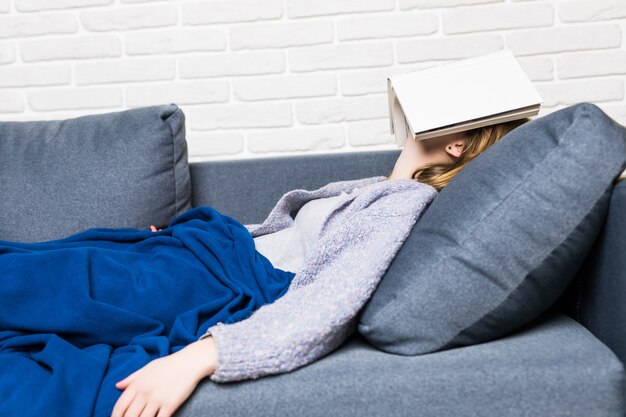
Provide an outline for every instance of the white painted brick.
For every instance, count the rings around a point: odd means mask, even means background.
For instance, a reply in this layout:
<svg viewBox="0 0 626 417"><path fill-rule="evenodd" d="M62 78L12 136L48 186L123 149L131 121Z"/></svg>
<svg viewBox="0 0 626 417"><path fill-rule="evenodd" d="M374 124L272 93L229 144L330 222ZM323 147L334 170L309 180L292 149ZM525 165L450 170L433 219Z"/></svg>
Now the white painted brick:
<svg viewBox="0 0 626 417"><path fill-rule="evenodd" d="M615 121L625 127L626 127L626 105L622 104L612 104L610 105L605 103L601 103L597 105L610 117ZM623 172L626 173L626 170Z"/></svg>
<svg viewBox="0 0 626 417"><path fill-rule="evenodd" d="M142 3L158 1L166 1L175 2L178 0L121 0L122 3Z"/></svg>
<svg viewBox="0 0 626 417"><path fill-rule="evenodd" d="M0 17L0 38L10 38L45 35L48 34L73 33L78 31L78 23L74 15L67 13L44 13L42 14L35 14L15 16L16 15Z"/></svg>
<svg viewBox="0 0 626 417"><path fill-rule="evenodd" d="M130 107L135 107L166 103L193 104L227 102L230 95L229 83L225 81L202 81L182 82L153 83L142 85L128 86L126 89L126 105Z"/></svg>
<svg viewBox="0 0 626 417"><path fill-rule="evenodd" d="M540 56L531 56L529 57L516 57L516 59L528 77L533 81L548 81L554 79L554 67L552 59L550 57Z"/></svg>
<svg viewBox="0 0 626 417"><path fill-rule="evenodd" d="M16 113L24 111L24 100L22 94L15 91L0 91L0 113Z"/></svg>
<svg viewBox="0 0 626 417"><path fill-rule="evenodd" d="M337 22L337 31L339 40L347 40L377 38L410 36L419 35L427 35L437 32L438 28L438 16L434 13L416 13L409 12L397 15L356 16L342 19Z"/></svg>
<svg viewBox="0 0 626 417"><path fill-rule="evenodd" d="M382 42L353 42L341 44L304 47L288 50L288 59L291 70L295 72L320 70L325 69L353 68L366 67L386 66L393 64L393 47L392 43L388 41Z"/></svg>
<svg viewBox="0 0 626 417"><path fill-rule="evenodd" d="M59 120L72 117L74 115L66 114L67 117L61 117L59 113L43 114L45 113L30 113L26 112L4 113L0 112L0 121L12 121L10 122L19 121L47 120Z"/></svg>
<svg viewBox="0 0 626 417"><path fill-rule="evenodd" d="M399 0L399 6L401 10L419 9L430 8L441 8L458 6L479 4L492 3L500 3L505 1L503 0Z"/></svg>
<svg viewBox="0 0 626 417"><path fill-rule="evenodd" d="M339 14L392 10L395 8L395 0L370 0L366 1L358 0L324 1L298 0L286 0L287 14L289 18Z"/></svg>
<svg viewBox="0 0 626 417"><path fill-rule="evenodd" d="M551 26L554 22L554 9L551 4L543 3L532 3L530 4L507 4L489 5L476 7L452 9L444 11L442 15L443 26L445 34L455 34L481 31L496 30L506 30L520 28L528 28L546 26Z"/></svg>
<svg viewBox="0 0 626 417"><path fill-rule="evenodd" d="M624 84L622 78L607 78L603 79L597 79L551 83L545 84L539 83L535 85L540 95L544 100L543 106L570 105L585 101L594 102L598 102L614 100L622 100L624 97Z"/></svg>
<svg viewBox="0 0 626 417"><path fill-rule="evenodd" d="M611 111L618 123L626 122L626 93L624 85L626 70L626 2L617 0L349 0L316 2L308 0L116 0L0 0L0 120L34 120L57 119L109 112L111 108L146 106L173 102L186 107L190 157L214 156L259 157L259 153L307 151L394 146L387 122L386 76L509 48L544 98L541 111L545 114L582 101L598 102ZM82 26L79 17L93 17L92 27Z"/></svg>
<svg viewBox="0 0 626 417"><path fill-rule="evenodd" d="M309 45L325 43L329 43L333 41L333 23L330 21L309 21L281 23L241 25L231 27L229 35L231 49L236 50L247 48L253 49L260 48L277 48L293 46Z"/></svg>
<svg viewBox="0 0 626 417"><path fill-rule="evenodd" d="M186 136L190 161L195 157L206 156L224 155L241 153L243 150L243 135L239 133L224 132L222 133L195 132L189 132Z"/></svg>
<svg viewBox="0 0 626 417"><path fill-rule="evenodd" d="M451 37L430 39L408 40L399 40L396 44L397 56L398 62L403 63L437 60L454 60L468 58L498 51L504 49L503 41L500 35L490 34L483 34L479 35L457 36Z"/></svg>
<svg viewBox="0 0 626 417"><path fill-rule="evenodd" d="M122 88L84 88L82 89L50 89L30 91L27 92L27 98L30 109L37 111L84 109L115 107L123 105Z"/></svg>
<svg viewBox="0 0 626 417"><path fill-rule="evenodd" d="M80 18L81 22L86 29L92 31L105 31L122 30L168 26L177 24L177 10L175 6L140 6L138 7L127 7L118 9L104 10L97 10L84 11L80 13Z"/></svg>
<svg viewBox="0 0 626 417"><path fill-rule="evenodd" d="M418 68L398 67L389 67L391 68L376 69L372 70L343 72L339 75L339 83L341 96L352 96L376 93L387 93L387 77L394 74L407 72Z"/></svg>
<svg viewBox="0 0 626 417"><path fill-rule="evenodd" d="M15 6L16 9L21 12L27 12L60 9L66 9L78 7L99 6L112 4L114 0L38 0L14 0Z"/></svg>
<svg viewBox="0 0 626 417"><path fill-rule="evenodd" d="M55 85L69 84L71 80L71 70L70 66L61 65L33 66L13 66L0 67L0 87L23 87L32 86Z"/></svg>
<svg viewBox="0 0 626 417"><path fill-rule="evenodd" d="M245 101L275 99L286 99L304 97L310 97L335 95L337 88L335 75L331 74L308 74L304 75L284 75L268 77L256 77L245 79L238 79L233 81L233 92L236 99Z"/></svg>
<svg viewBox="0 0 626 417"><path fill-rule="evenodd" d="M387 96L382 94L368 96L351 98L342 98L324 99L305 101L295 103L296 109L296 116L299 122L303 124L321 124L348 121L381 118L388 117L388 109Z"/></svg>
<svg viewBox="0 0 626 417"><path fill-rule="evenodd" d="M224 76L280 73L285 70L285 59L283 51L245 51L247 52L223 53L200 56L185 56L180 58L180 76L183 78L194 78Z"/></svg>
<svg viewBox="0 0 626 417"><path fill-rule="evenodd" d="M558 27L520 31L506 34L506 41L509 50L517 56L581 50L620 47L622 35L620 25L569 25Z"/></svg>
<svg viewBox="0 0 626 417"><path fill-rule="evenodd" d="M324 126L322 127L313 127L289 129L273 129L255 133L251 133L248 138L248 150L255 153L274 152L287 152L302 151L336 149L345 145L345 136L343 126Z"/></svg>
<svg viewBox="0 0 626 417"><path fill-rule="evenodd" d="M626 75L626 51L622 50L607 50L605 51L598 51L564 54L556 57L557 68L559 78L571 78L606 75Z"/></svg>
<svg viewBox="0 0 626 417"><path fill-rule="evenodd" d="M349 123L348 132L348 137L350 145L355 146L365 146L387 144L394 144L394 138L391 134L388 120L382 119L380 120L375 120Z"/></svg>
<svg viewBox="0 0 626 417"><path fill-rule="evenodd" d="M193 25L202 24L230 22L242 22L273 19L279 19L283 14L283 5L281 0L266 0L262 1L254 0L209 0L207 1L188 3L182 3L181 8L182 20L183 24L189 24Z"/></svg>
<svg viewBox="0 0 626 417"><path fill-rule="evenodd" d="M558 5L558 16L562 22L589 22L613 19L619 19L626 18L626 2L622 0L580 0L578 1L560 1Z"/></svg>
<svg viewBox="0 0 626 417"><path fill-rule="evenodd" d="M15 113L8 117L4 117L0 112L0 120L13 121L26 121L49 120L63 120L89 115L111 113L109 112L116 111L109 108L93 108L91 109L79 109L68 111L42 112L35 112Z"/></svg>
<svg viewBox="0 0 626 417"><path fill-rule="evenodd" d="M27 41L20 42L19 48L22 60L28 62L67 59L90 58L101 58L121 56L121 43L118 37L106 35L104 36L79 36L50 39Z"/></svg>
<svg viewBox="0 0 626 417"><path fill-rule="evenodd" d="M170 80L175 77L175 59L167 57L161 58L121 59L105 61L84 63L77 64L75 70L76 81L78 85L138 81Z"/></svg>
<svg viewBox="0 0 626 417"><path fill-rule="evenodd" d="M221 31L210 29L176 29L178 30L163 32L146 32L130 33L125 36L125 49L127 54L132 55L174 53L197 51L218 51L226 49L226 39Z"/></svg>
<svg viewBox="0 0 626 417"><path fill-rule="evenodd" d="M15 45L12 43L2 43L0 46L0 64L6 64L14 62L16 57L15 50Z"/></svg>
<svg viewBox="0 0 626 417"><path fill-rule="evenodd" d="M244 103L242 104L201 106L190 108L188 112L190 121L189 125L192 130L209 130L221 128L238 128L291 126L292 122L292 112L290 103Z"/></svg>

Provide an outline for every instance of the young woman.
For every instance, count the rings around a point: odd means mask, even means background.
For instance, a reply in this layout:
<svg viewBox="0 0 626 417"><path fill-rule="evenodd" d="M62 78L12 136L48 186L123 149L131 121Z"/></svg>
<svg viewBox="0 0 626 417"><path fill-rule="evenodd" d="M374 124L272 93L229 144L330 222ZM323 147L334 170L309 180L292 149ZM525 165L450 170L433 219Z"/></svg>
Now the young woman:
<svg viewBox="0 0 626 417"><path fill-rule="evenodd" d="M225 330L226 326L214 326L201 338L173 354L156 359L117 383L116 387L123 392L115 404L112 417L170 417L191 394L202 379L209 376L215 381L230 381L289 371L312 361L339 345L354 327L342 327L343 337L325 342L320 338L315 340L315 345L325 345L325 349L313 352L317 347L296 350L304 353L294 354L285 359L279 353L255 356L255 339L263 337L263 326L286 326L287 322L280 324L279 309L262 308L250 318L235 324L230 332ZM362 187L359 192L394 181L400 183L415 182L426 184L437 191L443 189L453 177L478 155L512 130L531 119L526 118L421 141L407 140L389 176L376 179L384 181L369 181L350 183L348 190L355 184ZM281 234L286 235L297 229L293 224L283 225L277 228L246 228L275 232L256 235L255 242L258 251L267 257L273 265L291 271L297 270L303 266L302 253L294 250L288 254L275 250L276 246L268 241ZM341 193L337 190L332 194L310 194L308 202L299 211L295 221L302 215L307 220L311 211L319 210L327 212L348 201L352 203L359 200L348 200L345 188ZM286 303L297 296L313 297L312 292L303 295L296 292L289 292L278 301ZM258 340L257 350L269 350L272 345L265 341ZM343 311L344 315L355 315L362 302L355 309ZM301 321L325 320L316 316L308 316ZM291 235L282 237L284 242L297 242ZM261 313L262 309L265 322L253 322ZM276 363L272 365L261 363L271 357ZM335 202L324 208L320 206L326 200ZM376 214L380 220L385 217L385 212ZM306 304L305 297L292 304L302 303ZM330 195L315 199L310 197L316 195ZM366 298L370 293L356 293ZM353 228L346 227L342 229L346 233ZM305 210L317 203L316 209ZM216 369L220 370L218 379L215 374ZM284 316L284 322L293 320ZM295 263L293 258L301 258ZM305 305L302 310L309 311Z"/></svg>

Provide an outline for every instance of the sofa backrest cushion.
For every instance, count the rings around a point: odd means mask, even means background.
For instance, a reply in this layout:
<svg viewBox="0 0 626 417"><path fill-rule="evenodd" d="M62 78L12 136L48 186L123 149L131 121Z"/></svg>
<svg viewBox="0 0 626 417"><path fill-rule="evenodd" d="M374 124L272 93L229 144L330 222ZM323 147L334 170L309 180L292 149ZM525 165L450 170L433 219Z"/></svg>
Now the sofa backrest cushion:
<svg viewBox="0 0 626 417"><path fill-rule="evenodd" d="M561 309L581 323L612 350L626 365L626 304L626 178L615 185L612 192L606 220L599 235L574 280L562 298Z"/></svg>
<svg viewBox="0 0 626 417"><path fill-rule="evenodd" d="M58 239L94 227L121 227L143 228L152 225L164 226L177 215L191 208L191 190L183 111L174 104L169 104L80 117L64 120L17 122L0 122L0 214L0 240L34 242Z"/></svg>
<svg viewBox="0 0 626 417"><path fill-rule="evenodd" d="M296 189L314 190L334 181L343 181L390 174L400 153L399 149L385 150L292 155L213 161L196 161L190 164L190 171L192 179L192 206L209 205L221 212L235 218L243 224L261 223L284 193Z"/></svg>
<svg viewBox="0 0 626 417"><path fill-rule="evenodd" d="M393 261L372 297L364 307L359 318L358 330L372 345L391 353L415 355L488 341L505 335L528 323L552 306L570 283L598 234L605 219L613 183L626 166L626 129L611 119L593 103L579 103L527 122L510 132L472 161L442 190L416 224Z"/></svg>

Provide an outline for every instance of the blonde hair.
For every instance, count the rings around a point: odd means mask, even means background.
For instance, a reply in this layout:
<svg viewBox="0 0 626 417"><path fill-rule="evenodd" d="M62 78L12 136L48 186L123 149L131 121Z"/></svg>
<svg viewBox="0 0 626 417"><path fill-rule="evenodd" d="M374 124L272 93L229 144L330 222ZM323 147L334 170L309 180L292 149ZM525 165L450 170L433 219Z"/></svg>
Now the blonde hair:
<svg viewBox="0 0 626 417"><path fill-rule="evenodd" d="M465 143L459 157L453 162L449 164L430 164L420 167L413 172L412 178L420 182L431 185L439 191L445 187L453 177L457 174L473 159L486 149L495 143L508 133L519 126L531 120L530 118L524 118L515 120L468 130L463 133L465 137Z"/></svg>

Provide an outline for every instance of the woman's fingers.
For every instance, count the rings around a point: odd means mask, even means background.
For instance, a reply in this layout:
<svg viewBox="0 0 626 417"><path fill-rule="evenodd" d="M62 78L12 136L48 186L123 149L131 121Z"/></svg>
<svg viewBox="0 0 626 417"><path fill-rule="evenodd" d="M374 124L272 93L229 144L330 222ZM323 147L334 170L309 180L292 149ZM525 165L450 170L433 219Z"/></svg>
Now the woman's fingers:
<svg viewBox="0 0 626 417"><path fill-rule="evenodd" d="M174 413L176 411L176 407L168 406L170 405L163 405L159 410L159 411L156 417L171 417Z"/></svg>
<svg viewBox="0 0 626 417"><path fill-rule="evenodd" d="M159 410L159 404L153 402L149 402L143 410L140 416L141 417L155 417L157 414Z"/></svg>
<svg viewBox="0 0 626 417"><path fill-rule="evenodd" d="M135 396L135 391L131 388L126 389L118 399L114 407L111 417L123 417L127 409Z"/></svg>
<svg viewBox="0 0 626 417"><path fill-rule="evenodd" d="M143 396L137 394L133 400L126 411L123 416L126 417L139 417L141 413L146 406L147 402Z"/></svg>
<svg viewBox="0 0 626 417"><path fill-rule="evenodd" d="M131 381L125 380L120 381L115 384L116 388L120 390L125 390L130 382Z"/></svg>
<svg viewBox="0 0 626 417"><path fill-rule="evenodd" d="M157 229L154 225L150 225L150 230L154 232L158 230Z"/></svg>
<svg viewBox="0 0 626 417"><path fill-rule="evenodd" d="M136 374L134 373L132 373L122 380L117 382L115 386L119 389L125 389L129 384L131 382L134 380Z"/></svg>

